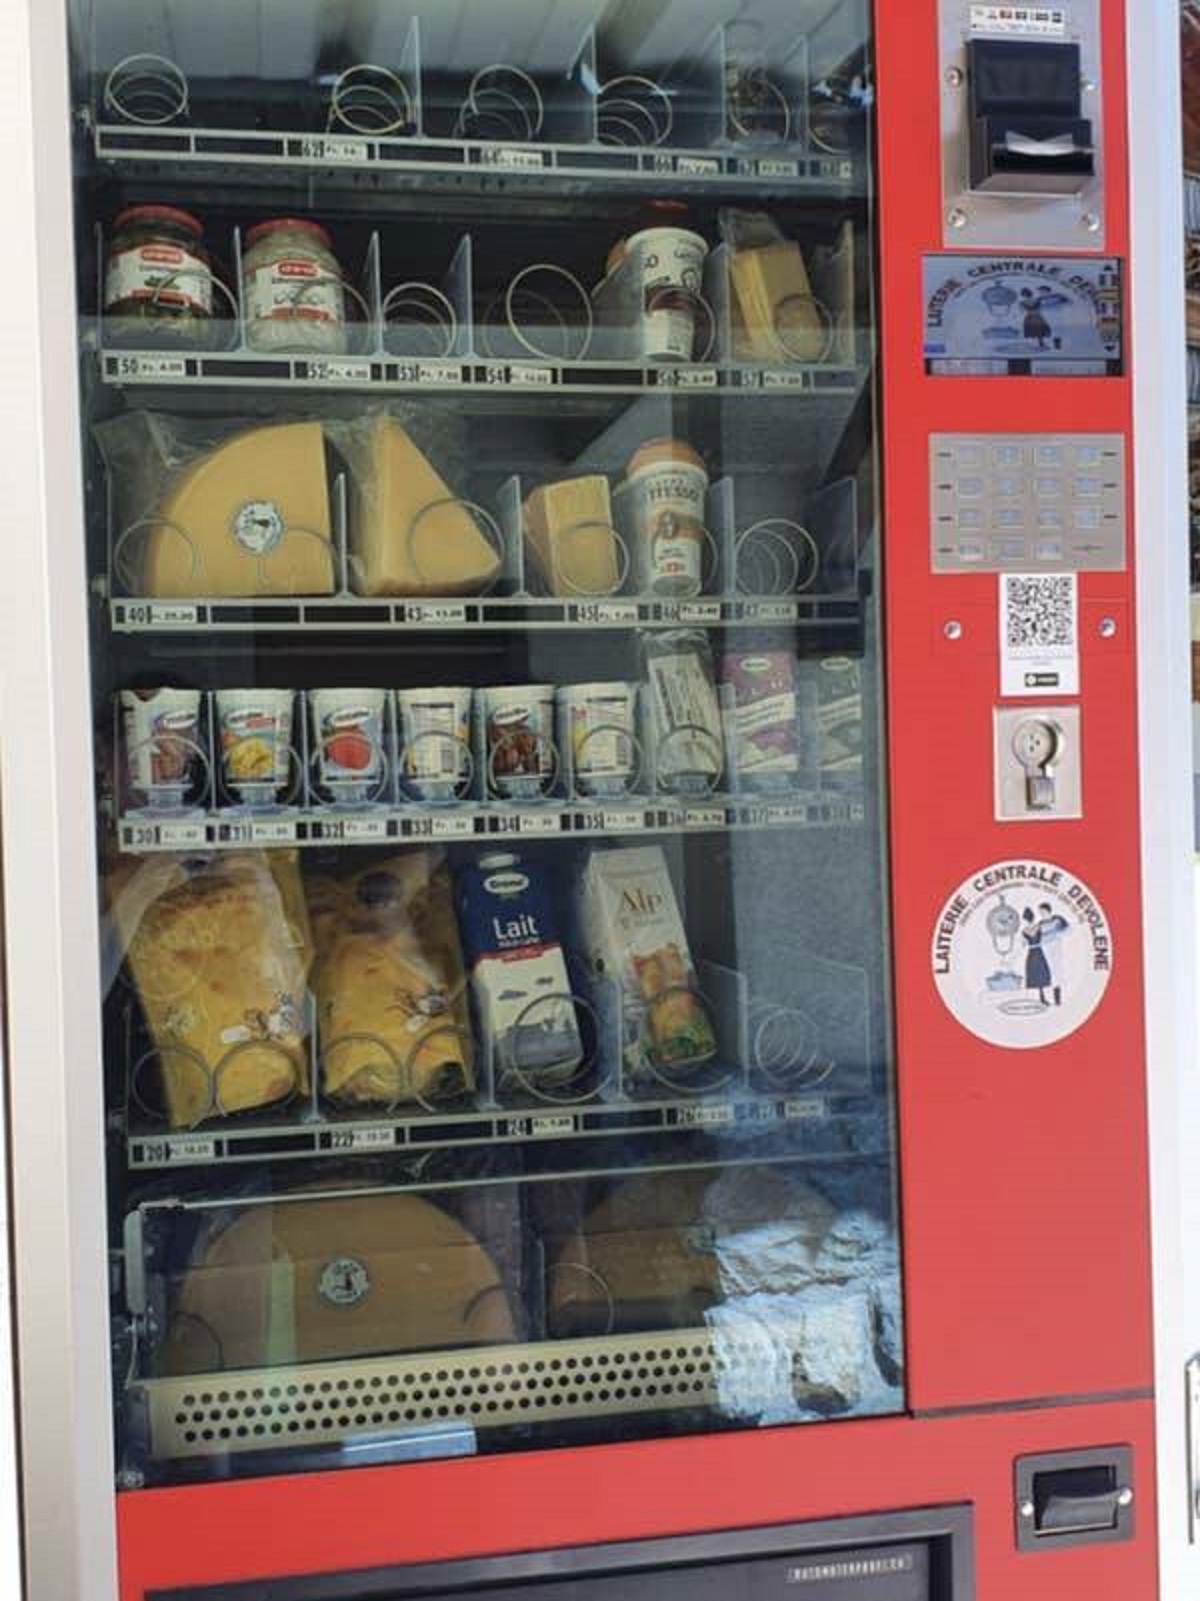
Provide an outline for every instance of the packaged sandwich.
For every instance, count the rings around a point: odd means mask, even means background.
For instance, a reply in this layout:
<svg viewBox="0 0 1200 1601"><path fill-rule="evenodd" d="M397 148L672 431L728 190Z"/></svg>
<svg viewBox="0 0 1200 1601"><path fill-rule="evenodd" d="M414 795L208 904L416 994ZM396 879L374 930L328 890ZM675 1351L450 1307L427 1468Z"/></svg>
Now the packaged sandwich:
<svg viewBox="0 0 1200 1601"><path fill-rule="evenodd" d="M512 1307L492 1256L464 1226L435 1204L410 1194L372 1194L295 1199L242 1207L220 1217L201 1240L171 1297L167 1337L158 1363L163 1374L176 1375L503 1343L517 1336Z"/></svg>
<svg viewBox="0 0 1200 1601"><path fill-rule="evenodd" d="M348 534L351 586L363 595L436 596L484 593L495 583L501 564L497 533L486 529L479 514L455 493L413 436L419 429L416 418L403 422L388 412L377 412L350 422L328 424L329 436L349 466L351 487Z"/></svg>
<svg viewBox="0 0 1200 1601"><path fill-rule="evenodd" d="M585 863L581 885L579 924L590 972L618 988L623 1059L626 1076L633 1082L681 1080L714 1057L717 1047L713 1025L698 990L696 974L675 892L661 846L591 852Z"/></svg>
<svg viewBox="0 0 1200 1601"><path fill-rule="evenodd" d="M206 1118L269 1106L309 1087L306 998L311 951L310 936L295 852L276 851L147 859L109 876L110 910L159 1059L164 1102L171 1128L191 1128Z"/></svg>
<svg viewBox="0 0 1200 1601"><path fill-rule="evenodd" d="M367 1104L430 1103L473 1089L475 1080L464 972L449 871L441 851L411 851L349 872L316 872L305 877L316 955L313 977L324 1093L344 1101Z"/></svg>

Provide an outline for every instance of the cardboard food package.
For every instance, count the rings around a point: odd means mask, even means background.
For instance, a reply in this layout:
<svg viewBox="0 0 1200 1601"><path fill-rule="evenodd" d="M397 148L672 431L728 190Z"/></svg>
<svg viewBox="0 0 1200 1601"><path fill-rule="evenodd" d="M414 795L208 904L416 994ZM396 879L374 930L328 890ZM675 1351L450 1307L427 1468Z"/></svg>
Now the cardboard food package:
<svg viewBox="0 0 1200 1601"><path fill-rule="evenodd" d="M526 550L550 595L576 597L615 595L627 575L630 560L622 557L615 533L609 483L603 475L586 475L546 484L533 491L526 499L523 510Z"/></svg>

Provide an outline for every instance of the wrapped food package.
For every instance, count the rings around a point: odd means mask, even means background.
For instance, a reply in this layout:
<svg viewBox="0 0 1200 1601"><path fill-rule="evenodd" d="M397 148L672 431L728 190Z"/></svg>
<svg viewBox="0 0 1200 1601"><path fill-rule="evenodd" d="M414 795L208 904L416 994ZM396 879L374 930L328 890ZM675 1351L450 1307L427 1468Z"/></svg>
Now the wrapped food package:
<svg viewBox="0 0 1200 1601"><path fill-rule="evenodd" d="M352 422L329 424L329 434L350 469L349 545L351 582L357 592L366 595L435 596L485 593L495 582L501 566L501 554L470 507L451 488L413 436L419 431L415 418L402 422L388 412L377 412Z"/></svg>
<svg viewBox="0 0 1200 1601"><path fill-rule="evenodd" d="M710 1061L718 1049L712 1021L700 996L680 909L662 848L655 846L616 850L595 850L588 856L582 876L579 920L588 968L619 989L623 1062L626 1075L635 1082L654 1078L671 1081Z"/></svg>
<svg viewBox="0 0 1200 1601"><path fill-rule="evenodd" d="M832 330L829 315L814 296L808 268L799 244L785 237L775 221L766 214L729 211L722 214L722 232L729 249L735 353L739 360L772 364L783 362L820 362L827 357Z"/></svg>
<svg viewBox="0 0 1200 1601"><path fill-rule="evenodd" d="M151 413L130 413L101 425L96 432L114 484L114 563L117 581L133 593L165 598L329 595L335 590L335 562L324 436L319 422L300 422L230 429L200 420L178 419Z"/></svg>
<svg viewBox="0 0 1200 1601"><path fill-rule="evenodd" d="M269 1106L308 1087L308 1049L305 1005L311 949L307 917L295 852L271 851L210 856L150 858L110 877L110 909L159 1059L166 1113L173 1128L190 1128L207 1117Z"/></svg>
<svg viewBox="0 0 1200 1601"><path fill-rule="evenodd" d="M159 1357L160 1372L175 1375L505 1343L517 1337L513 1311L496 1266L487 1250L463 1225L429 1201L407 1194L367 1194L299 1199L245 1206L208 1235L179 1279L170 1305L167 1337Z"/></svg>
<svg viewBox="0 0 1200 1601"><path fill-rule="evenodd" d="M316 954L312 983L316 998L323 1090L332 1097L355 1103L392 1105L411 1101L432 1102L473 1089L475 1080L464 967L454 909L451 877L442 852L417 850L346 873L320 872L307 875L306 888Z"/></svg>
<svg viewBox="0 0 1200 1601"><path fill-rule="evenodd" d="M678 630L646 635L641 642L647 682L648 735L658 789L671 793L709 794L717 789L725 769L724 727L716 685L712 652L707 636L700 630Z"/></svg>

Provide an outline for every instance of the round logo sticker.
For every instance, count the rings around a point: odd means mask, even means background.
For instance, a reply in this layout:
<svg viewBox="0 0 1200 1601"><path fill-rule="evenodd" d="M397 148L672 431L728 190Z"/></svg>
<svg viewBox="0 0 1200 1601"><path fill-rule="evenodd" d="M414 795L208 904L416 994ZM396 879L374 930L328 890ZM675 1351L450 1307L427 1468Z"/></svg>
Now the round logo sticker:
<svg viewBox="0 0 1200 1601"><path fill-rule="evenodd" d="M363 1263L350 1256L331 1260L322 1271L319 1283L319 1292L322 1298L331 1305L343 1308L353 1307L363 1301L370 1292L370 1277Z"/></svg>
<svg viewBox="0 0 1200 1601"><path fill-rule="evenodd" d="M282 513L272 501L249 502L240 508L234 519L233 526L234 537L240 546L250 554L260 556L268 554L278 546L284 536L285 526Z"/></svg>
<svg viewBox="0 0 1200 1601"><path fill-rule="evenodd" d="M944 1003L957 1020L974 1035L1004 1049L1029 1049L1052 1044L1073 1034L1094 1013L1107 988L1113 964L1113 939L1104 909L1087 885L1061 866L1034 860L1010 860L985 867L963 882L948 899L937 920L932 943L933 975Z"/></svg>

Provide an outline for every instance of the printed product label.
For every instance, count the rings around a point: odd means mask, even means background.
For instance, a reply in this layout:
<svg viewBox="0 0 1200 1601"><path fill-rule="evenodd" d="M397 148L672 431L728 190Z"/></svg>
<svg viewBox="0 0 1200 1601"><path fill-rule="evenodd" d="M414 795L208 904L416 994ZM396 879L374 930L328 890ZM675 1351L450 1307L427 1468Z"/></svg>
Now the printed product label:
<svg viewBox="0 0 1200 1601"><path fill-rule="evenodd" d="M933 977L945 1005L962 1026L981 1039L1005 1049L1024 1050L1053 1044L1075 1033L1094 1013L1107 990L1114 958L1112 932L1102 905L1087 885L1062 866L1042 861L1021 859L996 863L970 876L948 898L935 924L931 952Z"/></svg>
<svg viewBox="0 0 1200 1601"><path fill-rule="evenodd" d="M152 301L170 310L191 308L210 316L213 309L212 272L207 264L180 247L164 244L148 244L109 257L105 282L105 309L130 301Z"/></svg>
<svg viewBox="0 0 1200 1601"><path fill-rule="evenodd" d="M694 653L651 657L647 663L659 724L658 772L661 777L687 772L697 772L719 778L722 766L722 750L720 718L713 686Z"/></svg>
<svg viewBox="0 0 1200 1601"><path fill-rule="evenodd" d="M340 325L346 320L343 286L314 262L302 259L285 259L247 273L245 281L245 310L248 321L302 321Z"/></svg>
<svg viewBox="0 0 1200 1601"><path fill-rule="evenodd" d="M268 554L278 546L284 537L285 525L283 516L278 506L271 501L249 502L239 510L234 518L233 529L234 538L241 547L251 555L260 556Z"/></svg>

